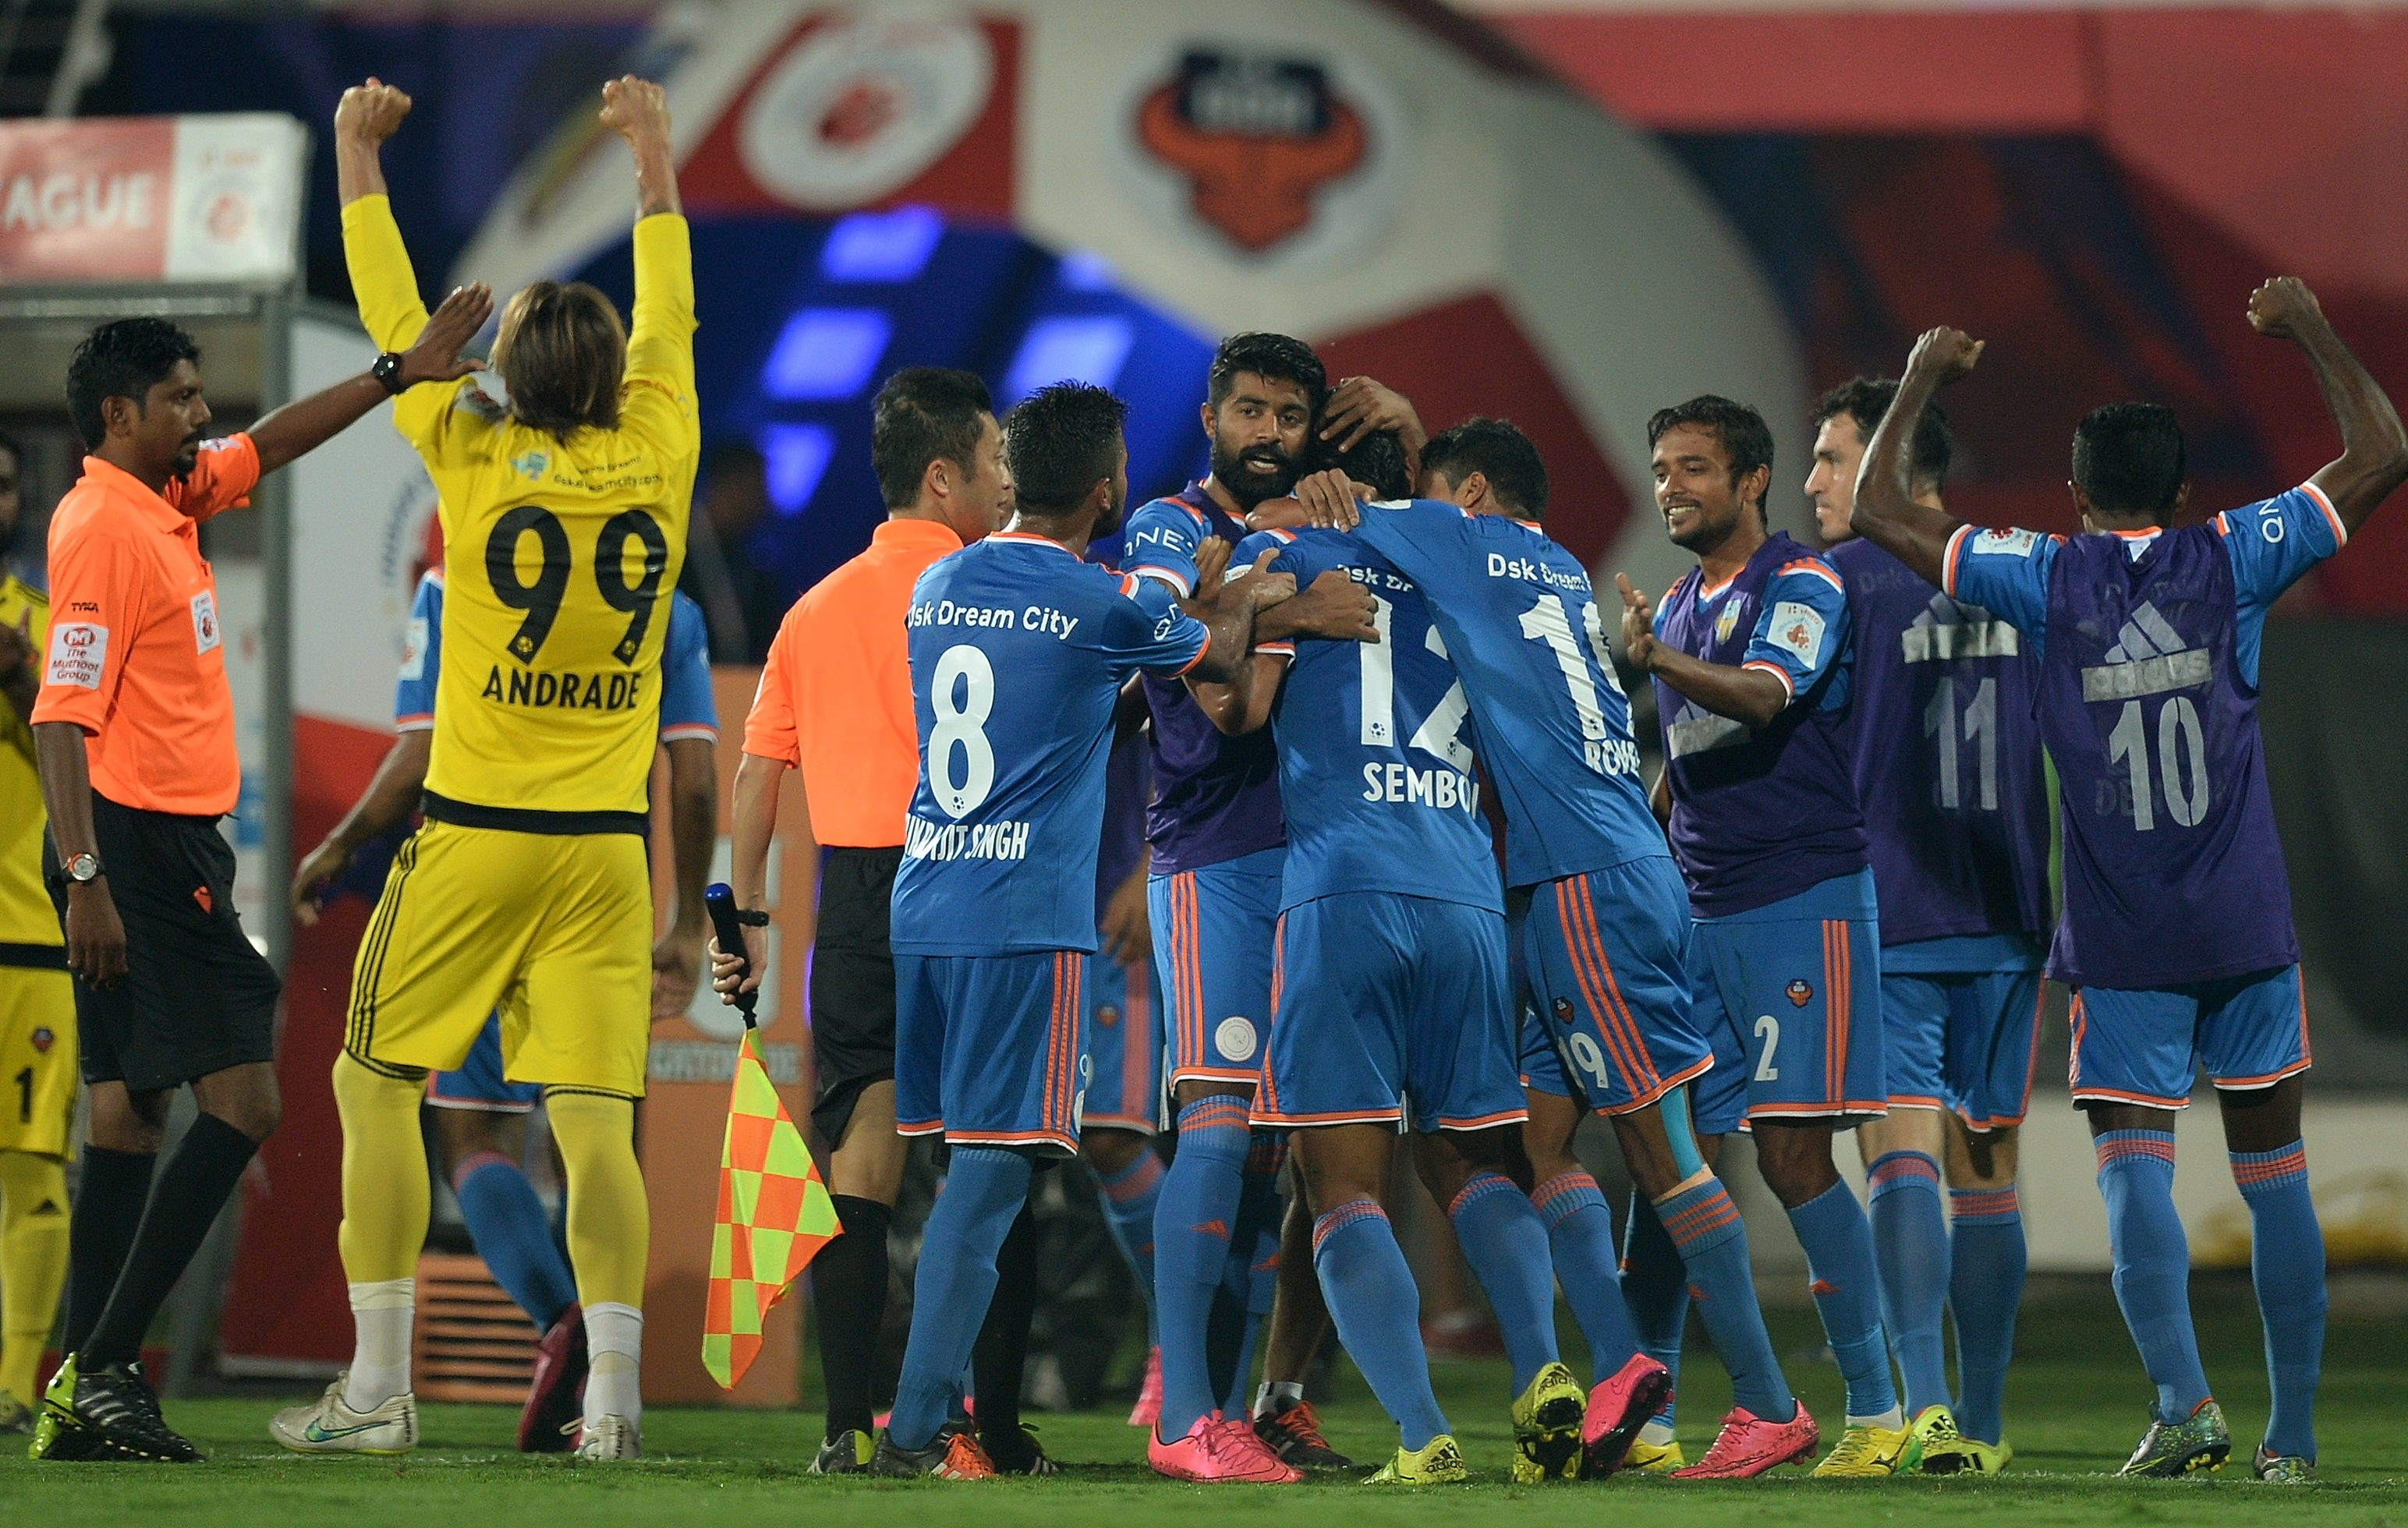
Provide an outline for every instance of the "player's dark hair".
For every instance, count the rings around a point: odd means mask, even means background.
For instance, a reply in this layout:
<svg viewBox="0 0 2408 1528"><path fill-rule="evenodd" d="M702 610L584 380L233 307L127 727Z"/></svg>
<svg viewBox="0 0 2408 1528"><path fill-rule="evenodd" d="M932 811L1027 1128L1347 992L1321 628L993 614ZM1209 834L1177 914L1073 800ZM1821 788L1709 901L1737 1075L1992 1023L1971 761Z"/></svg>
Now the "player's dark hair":
<svg viewBox="0 0 2408 1528"><path fill-rule="evenodd" d="M179 361L200 362L200 350L191 336L179 325L162 317L137 317L110 321L94 328L73 350L66 372L66 400L71 420L87 450L98 450L107 434L101 405L111 396L128 397L141 409L150 388L165 378Z"/></svg>
<svg viewBox="0 0 2408 1528"><path fill-rule="evenodd" d="M873 402L872 462L884 503L892 510L908 509L917 502L928 465L939 458L957 464L968 478L976 478L975 460L985 417L993 411L987 384L974 372L944 367L916 366L896 371L883 385Z"/></svg>
<svg viewBox="0 0 2408 1528"><path fill-rule="evenodd" d="M1334 443L1320 443L1311 454L1312 471L1334 469L1345 471L1352 480L1369 486L1380 500L1407 499L1413 495L1414 486L1405 452L1394 431L1379 431L1366 436L1347 451L1338 451Z"/></svg>
<svg viewBox="0 0 2408 1528"><path fill-rule="evenodd" d="M1857 377L1828 390L1817 403L1813 421L1817 425L1844 413L1856 423L1861 440L1868 445L1894 400L1899 385L1896 379ZM1936 401L1928 404L1916 423L1912 447L1911 478L1915 489L1942 487L1953 459L1953 433L1940 406Z"/></svg>
<svg viewBox="0 0 2408 1528"><path fill-rule="evenodd" d="M1475 471L1483 474L1503 508L1531 520L1544 520L1549 495L1546 469L1537 447L1524 432L1508 421L1475 416L1437 434L1425 447L1421 457L1424 471L1436 471L1458 486Z"/></svg>
<svg viewBox="0 0 2408 1528"><path fill-rule="evenodd" d="M627 336L615 305L588 282L566 282L537 280L511 296L503 312L490 363L506 386L509 414L521 423L566 441L582 428L615 429L619 423L620 393L626 360Z"/></svg>
<svg viewBox="0 0 2408 1528"><path fill-rule="evenodd" d="M1770 469L1774 460L1774 439L1762 415L1755 407L1709 393L1658 411L1649 420L1647 435L1651 450L1672 428L1684 426L1710 430L1717 436L1729 459L1730 482L1734 485L1760 466ZM1756 502L1760 516L1766 511L1762 498Z"/></svg>
<svg viewBox="0 0 2408 1528"><path fill-rule="evenodd" d="M1100 482L1115 477L1115 453L1122 441L1127 406L1108 390L1082 382L1061 381L1038 390L1010 412L1003 423L1005 460L1013 479L1015 499L1021 509L1041 517L1071 512Z"/></svg>
<svg viewBox="0 0 2408 1528"><path fill-rule="evenodd" d="M2085 416L2076 427L2071 450L2071 478L2096 508L2114 514L2168 515L2174 508L2186 475L2186 447L2178 419L2170 407L2153 403L2128 401L2100 406Z"/></svg>
<svg viewBox="0 0 2408 1528"><path fill-rule="evenodd" d="M1209 370L1208 400L1216 410L1231 394L1237 375L1251 372L1268 380L1291 381L1304 388L1310 411L1317 419L1327 393L1327 377L1322 363L1307 344L1291 336L1267 332L1250 332L1228 336L1217 347Z"/></svg>

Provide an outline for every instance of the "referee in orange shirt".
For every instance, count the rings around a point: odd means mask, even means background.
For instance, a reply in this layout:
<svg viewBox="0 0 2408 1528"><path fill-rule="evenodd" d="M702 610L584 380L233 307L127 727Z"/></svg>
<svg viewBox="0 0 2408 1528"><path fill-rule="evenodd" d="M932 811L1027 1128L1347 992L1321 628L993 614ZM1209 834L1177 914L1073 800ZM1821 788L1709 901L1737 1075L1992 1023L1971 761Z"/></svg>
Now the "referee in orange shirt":
<svg viewBox="0 0 2408 1528"><path fill-rule="evenodd" d="M198 550L198 522L245 501L260 476L313 449L411 383L466 376L458 352L492 311L489 293L455 291L408 353L381 356L373 370L272 412L245 433L212 440L194 341L169 321L138 317L101 325L77 348L66 373L69 415L89 449L81 478L56 507L48 539L52 607L32 728L53 845L48 878L64 921L90 1107L86 1153L72 1218L67 1357L45 1395L34 1452L40 1459L197 1461L193 1445L166 1427L136 1360L150 1322L280 1112L273 1063L278 976L246 938L232 902L233 853L216 825L236 805L240 777L211 568ZM153 1184L152 1172L174 1090L189 1083L201 1112Z"/></svg>
<svg viewBox="0 0 2408 1528"><path fill-rule="evenodd" d="M813 839L824 849L809 1005L818 1078L812 1125L828 1149L828 1186L846 1233L824 1247L810 1268L828 1411L813 1473L853 1473L871 1452L875 1357L889 1280L886 1235L909 1145L895 1130L896 979L889 940L889 905L919 764L905 620L914 584L931 563L999 528L1013 503L988 389L975 373L922 366L895 373L875 399L871 457L889 515L867 549L816 584L787 613L774 640L750 716L734 787L731 885L747 925L748 991L767 967L765 873L782 786L789 771L799 770Z"/></svg>

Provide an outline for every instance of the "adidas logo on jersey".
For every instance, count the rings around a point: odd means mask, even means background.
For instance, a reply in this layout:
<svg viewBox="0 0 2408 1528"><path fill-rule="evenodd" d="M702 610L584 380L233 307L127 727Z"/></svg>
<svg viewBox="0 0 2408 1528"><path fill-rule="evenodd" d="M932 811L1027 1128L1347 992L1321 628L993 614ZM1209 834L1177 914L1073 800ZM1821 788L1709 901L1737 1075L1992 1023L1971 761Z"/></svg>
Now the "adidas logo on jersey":
<svg viewBox="0 0 2408 1528"><path fill-rule="evenodd" d="M2020 650L2019 632L1981 607L1960 603L1944 594L1935 593L1928 606L1901 635L1903 661L1909 664L2017 655Z"/></svg>
<svg viewBox="0 0 2408 1528"><path fill-rule="evenodd" d="M2206 685L2214 676L2211 656L2205 649L2186 647L2184 640L2151 603L2144 602L2131 612L2118 633L2118 643L2104 654L2102 664L2081 670L2085 702L2115 701Z"/></svg>

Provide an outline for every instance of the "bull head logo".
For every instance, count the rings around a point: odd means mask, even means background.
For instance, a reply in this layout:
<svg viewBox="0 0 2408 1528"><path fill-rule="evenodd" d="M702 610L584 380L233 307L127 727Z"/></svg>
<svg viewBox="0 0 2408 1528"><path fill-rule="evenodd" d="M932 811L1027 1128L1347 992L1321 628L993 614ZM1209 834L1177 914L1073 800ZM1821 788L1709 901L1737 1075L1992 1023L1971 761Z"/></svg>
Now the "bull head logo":
<svg viewBox="0 0 2408 1528"><path fill-rule="evenodd" d="M1307 62L1192 50L1182 57L1178 74L1148 94L1139 108L1138 136L1147 150L1189 178L1195 212L1251 253L1265 250L1303 230L1314 218L1313 194L1322 187L1356 170L1366 159L1369 138L1361 116L1331 90L1326 70Z"/></svg>

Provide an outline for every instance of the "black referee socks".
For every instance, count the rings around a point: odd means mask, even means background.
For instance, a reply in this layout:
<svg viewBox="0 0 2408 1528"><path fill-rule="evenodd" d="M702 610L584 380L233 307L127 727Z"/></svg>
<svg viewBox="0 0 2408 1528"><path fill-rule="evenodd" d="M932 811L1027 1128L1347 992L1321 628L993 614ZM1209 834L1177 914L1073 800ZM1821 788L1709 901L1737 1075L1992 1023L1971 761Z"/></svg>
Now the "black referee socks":
<svg viewBox="0 0 2408 1528"><path fill-rule="evenodd" d="M1039 1239L1033 1207L1024 1203L996 1257L997 1284L973 1350L972 1374L978 1422L983 1441L1018 1428L1026 1354L1038 1292L1037 1272ZM1010 1452L1023 1441L1016 1435L996 1445Z"/></svg>
<svg viewBox="0 0 2408 1528"><path fill-rule="evenodd" d="M887 1236L892 1208L872 1199L833 1194L832 1202L846 1234L827 1243L810 1264L811 1293L816 1309L826 1404L825 1435L831 1441L848 1431L873 1434L873 1386L880 1333L883 1323L889 1278Z"/></svg>
<svg viewBox="0 0 2408 1528"><path fill-rule="evenodd" d="M73 1353L84 1349L111 1295L144 1213L156 1158L155 1153L130 1153L88 1144L83 1150L79 1185L72 1207L69 1294L63 1351Z"/></svg>
<svg viewBox="0 0 2408 1528"><path fill-rule="evenodd" d="M105 1309L82 1349L83 1371L136 1361L143 1336L259 1148L251 1137L216 1116L204 1112L196 1118L160 1173Z"/></svg>

